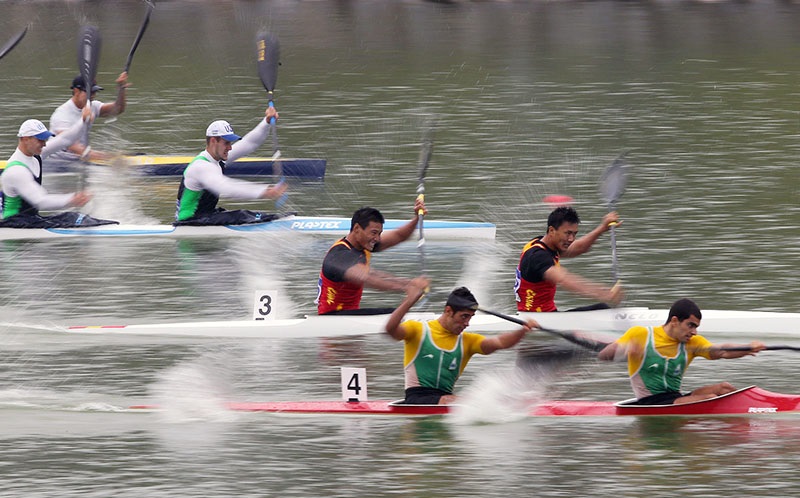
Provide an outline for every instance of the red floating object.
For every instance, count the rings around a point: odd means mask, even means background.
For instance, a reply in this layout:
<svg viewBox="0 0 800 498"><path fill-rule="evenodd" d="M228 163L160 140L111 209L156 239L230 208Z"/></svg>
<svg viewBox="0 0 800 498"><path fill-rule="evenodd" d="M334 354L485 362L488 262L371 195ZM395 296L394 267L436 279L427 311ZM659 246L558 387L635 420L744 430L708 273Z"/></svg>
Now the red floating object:
<svg viewBox="0 0 800 498"><path fill-rule="evenodd" d="M563 206L570 206L573 202L573 198L569 196L565 195L547 195L542 200L544 203L553 205L558 207Z"/></svg>

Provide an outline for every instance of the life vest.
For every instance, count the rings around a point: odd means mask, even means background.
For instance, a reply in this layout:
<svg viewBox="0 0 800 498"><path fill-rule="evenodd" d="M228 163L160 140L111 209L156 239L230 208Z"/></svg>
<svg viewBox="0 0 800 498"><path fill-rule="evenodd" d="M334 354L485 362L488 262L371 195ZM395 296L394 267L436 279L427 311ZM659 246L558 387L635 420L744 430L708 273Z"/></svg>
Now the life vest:
<svg viewBox="0 0 800 498"><path fill-rule="evenodd" d="M323 314L335 311L359 309L361 299L363 291L363 284L345 281L334 281L329 279L324 275L322 270L320 270L318 285L318 294L315 302L318 306L318 314ZM339 246L345 246L350 251L356 251L347 240L343 238L332 245L328 252ZM364 250L365 259L364 263L368 266L371 258L371 251Z"/></svg>
<svg viewBox="0 0 800 498"><path fill-rule="evenodd" d="M522 259L528 251L537 250L543 250L552 255L556 266L559 266L559 255L547 247L541 240L542 237L537 237L526 244L523 248L517 268L514 288L518 311L539 312L546 312L557 311L555 303L555 296L557 288L555 284L543 279L539 282L531 282L522 278L520 267Z"/></svg>
<svg viewBox="0 0 800 498"><path fill-rule="evenodd" d="M10 197L2 195L2 220L18 214L31 215L38 215L39 211L36 207L28 203L22 196ZM39 186L42 184L42 158L38 155L33 156L39 163L39 176L35 175L26 164L20 161L12 161L8 163L3 171L7 171L10 167L17 166L25 167L34 177Z"/></svg>
<svg viewBox="0 0 800 498"><path fill-rule="evenodd" d="M207 190L194 191L185 187L185 175L181 180L178 192L176 204L176 221L182 221L199 216L203 216L211 214L215 211L219 200L218 196ZM211 163L209 159L202 155L197 155L187 167L197 160L202 160ZM218 162L224 174L225 164L222 160Z"/></svg>
<svg viewBox="0 0 800 498"><path fill-rule="evenodd" d="M459 334L455 345L452 350L445 350L438 347L433 341L430 327L427 322L422 322L423 334L417 351L414 357L405 368L406 372L406 388L410 387L409 380L415 377L421 387L434 388L452 394L456 382L460 375L463 358L463 336Z"/></svg>
<svg viewBox="0 0 800 498"><path fill-rule="evenodd" d="M647 392L636 392L638 398L672 391L680 391L683 376L688 364L688 356L685 343L679 343L677 354L672 358L665 357L656 350L654 332L653 327L648 327L648 335L644 350L644 357L638 370L630 377L635 390L637 385L644 386Z"/></svg>

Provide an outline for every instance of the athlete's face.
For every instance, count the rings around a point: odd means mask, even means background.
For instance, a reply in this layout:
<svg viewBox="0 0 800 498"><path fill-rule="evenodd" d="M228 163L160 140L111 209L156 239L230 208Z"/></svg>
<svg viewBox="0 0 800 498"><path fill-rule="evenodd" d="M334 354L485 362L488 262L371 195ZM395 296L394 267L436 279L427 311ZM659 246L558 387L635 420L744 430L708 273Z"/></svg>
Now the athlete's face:
<svg viewBox="0 0 800 498"><path fill-rule="evenodd" d="M562 223L558 229L551 227L548 228L548 237L555 248L559 252L565 252L575 240L578 233L578 224L572 223Z"/></svg>
<svg viewBox="0 0 800 498"><path fill-rule="evenodd" d="M226 140L220 137L211 137L209 141L208 148L208 152L215 160L220 161L218 160L226 161L228 157L228 154L232 147L232 142Z"/></svg>
<svg viewBox="0 0 800 498"><path fill-rule="evenodd" d="M85 91L77 89L73 89L73 101L78 108L82 109L86 106L87 102L87 94ZM91 97L93 100L96 96L97 92L92 92Z"/></svg>
<svg viewBox="0 0 800 498"><path fill-rule="evenodd" d="M471 319L474 315L476 311L468 310L455 311L450 307L446 306L443 315L442 325L450 332L457 335L461 334L469 325Z"/></svg>
<svg viewBox="0 0 800 498"><path fill-rule="evenodd" d="M37 155L41 154L42 150L46 144L46 140L41 140L33 136L28 137L23 137L19 140L20 150L25 154L29 156Z"/></svg>
<svg viewBox="0 0 800 498"><path fill-rule="evenodd" d="M370 221L366 228L362 228L359 224L355 224L353 231L354 238L353 242L355 243L357 249L372 251L376 244L380 243L380 239L383 229L383 224L374 221Z"/></svg>
<svg viewBox="0 0 800 498"><path fill-rule="evenodd" d="M697 335L697 329L700 324L700 319L692 315L690 317L680 322L677 317L672 317L671 321L673 324L673 337L680 342L685 343L689 341L693 336Z"/></svg>

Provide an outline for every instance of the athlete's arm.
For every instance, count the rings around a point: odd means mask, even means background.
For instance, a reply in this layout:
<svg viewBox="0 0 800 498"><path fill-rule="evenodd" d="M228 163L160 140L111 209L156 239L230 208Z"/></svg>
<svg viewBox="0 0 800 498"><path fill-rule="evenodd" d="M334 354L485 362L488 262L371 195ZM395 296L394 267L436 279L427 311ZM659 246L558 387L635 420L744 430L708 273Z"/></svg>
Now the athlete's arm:
<svg viewBox="0 0 800 498"><path fill-rule="evenodd" d="M544 276L547 281L564 288L572 292L596 299L606 303L617 305L624 298L624 293L620 285L615 285L610 288L590 281L584 278L570 272L560 266L553 266L544 273Z"/></svg>
<svg viewBox="0 0 800 498"><path fill-rule="evenodd" d="M262 144L268 135L269 129L269 125L265 117L257 125L240 140L234 143L228 154L227 163L232 163L238 159L249 155L256 151Z"/></svg>
<svg viewBox="0 0 800 498"><path fill-rule="evenodd" d="M571 258L588 252L599 237L605 232L609 230L612 223L621 224L617 212L611 212L606 214L600 224L590 232L574 241L561 255L562 257Z"/></svg>
<svg viewBox="0 0 800 498"><path fill-rule="evenodd" d="M423 200L418 197L415 201L414 211L415 215L414 218L404 225L396 229L388 231L381 235L381 241L379 247L376 248L376 251L382 251L400 243L408 239L414 232L418 224L419 217L418 212L422 211L423 215L428 214Z"/></svg>
<svg viewBox="0 0 800 498"><path fill-rule="evenodd" d="M53 137L48 140L40 155L43 159L55 153L67 148L75 142L93 120L92 112L87 110L87 105L82 113L82 118L73 123L69 128Z"/></svg>
<svg viewBox="0 0 800 498"><path fill-rule="evenodd" d="M55 210L70 206L75 194L49 194L46 189L36 182L36 181L27 169L22 167L13 167L7 169L3 174L3 179L6 190L10 196L17 196L21 197L30 204L41 210Z"/></svg>
<svg viewBox="0 0 800 498"><path fill-rule="evenodd" d="M116 100L111 103L107 103L102 105L99 110L99 116L104 117L116 116L124 112L126 107L126 90L129 85L127 82L127 72L123 72L118 77L116 81L117 87L117 93Z"/></svg>
<svg viewBox="0 0 800 498"><path fill-rule="evenodd" d="M202 164L206 162L198 159L197 164L192 165L187 170L185 177L185 186L192 190L207 190L220 197L239 199L258 199L269 189L269 185L260 184L232 178L225 176L220 169L212 165Z"/></svg>
<svg viewBox="0 0 800 498"><path fill-rule="evenodd" d="M429 284L429 280L422 278L414 279L411 284L407 286L406 297L394 311L390 316L385 326L385 330L389 336L399 341L405 339L407 335L407 330L402 326L403 319L412 306L415 304L424 293Z"/></svg>
<svg viewBox="0 0 800 498"><path fill-rule="evenodd" d="M481 343L481 350L483 354L488 355L498 350L511 348L517 344L524 337L526 333L535 328L539 328L539 324L535 320L531 319L526 322L526 325L521 328L514 331L501 334L497 336L485 338Z"/></svg>

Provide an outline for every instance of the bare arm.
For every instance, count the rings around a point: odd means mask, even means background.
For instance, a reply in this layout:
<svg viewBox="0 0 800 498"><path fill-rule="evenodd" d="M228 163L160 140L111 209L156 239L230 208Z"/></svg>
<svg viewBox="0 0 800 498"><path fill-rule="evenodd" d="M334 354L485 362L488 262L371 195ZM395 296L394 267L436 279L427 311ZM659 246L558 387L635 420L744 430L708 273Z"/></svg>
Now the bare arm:
<svg viewBox="0 0 800 498"><path fill-rule="evenodd" d="M412 280L406 278L395 276L391 274L373 269L364 264L358 264L352 266L345 271L344 275L344 279L349 282L357 283L374 289L390 291L404 291Z"/></svg>
<svg viewBox="0 0 800 498"><path fill-rule="evenodd" d="M608 345L598 353L597 358L603 361L617 361L625 356L623 355L617 355L619 347L616 341Z"/></svg>
<svg viewBox="0 0 800 498"><path fill-rule="evenodd" d="M100 109L99 116L104 117L115 116L123 113L126 107L126 90L129 85L127 82L127 72L122 72L116 80L117 88L117 94L115 102L104 104Z"/></svg>
<svg viewBox="0 0 800 498"><path fill-rule="evenodd" d="M488 355L498 350L504 349L508 349L516 345L524 337L526 333L535 328L539 328L539 324L533 319L527 321L526 325L521 328L514 331L501 334L497 336L485 338L481 343L481 350L483 354Z"/></svg>
<svg viewBox="0 0 800 498"><path fill-rule="evenodd" d="M766 348L765 344L759 341L754 341L749 344L736 344L728 343L713 346L710 351L710 359L714 360L719 359L733 359L748 356L753 356ZM751 348L749 350L731 351L726 351L725 348L745 348L747 347Z"/></svg>
<svg viewBox="0 0 800 498"><path fill-rule="evenodd" d="M415 215L414 218L404 225L394 230L388 231L381 235L380 250L385 250L406 240L414 233L418 223L418 218L417 214L421 209L424 215L428 213L423 200L417 198L415 201L414 211Z"/></svg>
<svg viewBox="0 0 800 498"><path fill-rule="evenodd" d="M643 355L644 351L639 343L633 341L629 341L622 338L609 344L599 352L597 358L604 361L624 361L628 360L629 356L638 357Z"/></svg>
<svg viewBox="0 0 800 498"><path fill-rule="evenodd" d="M606 214L600 224L590 232L574 241L565 252L561 253L564 258L576 257L589 251L592 246L603 233L609 230L611 223L621 224L617 212L611 212Z"/></svg>
<svg viewBox="0 0 800 498"><path fill-rule="evenodd" d="M572 292L608 303L616 305L624 298L624 292L621 286L617 284L610 288L590 281L568 271L561 266L552 266L543 274L546 280L558 286L563 287Z"/></svg>
<svg viewBox="0 0 800 498"><path fill-rule="evenodd" d="M406 331L402 325L403 318L410 309L419 299L423 295L429 284L427 279L421 277L413 280L407 287L406 297L390 316L385 326L385 330L389 336L399 341L405 339L406 335Z"/></svg>

